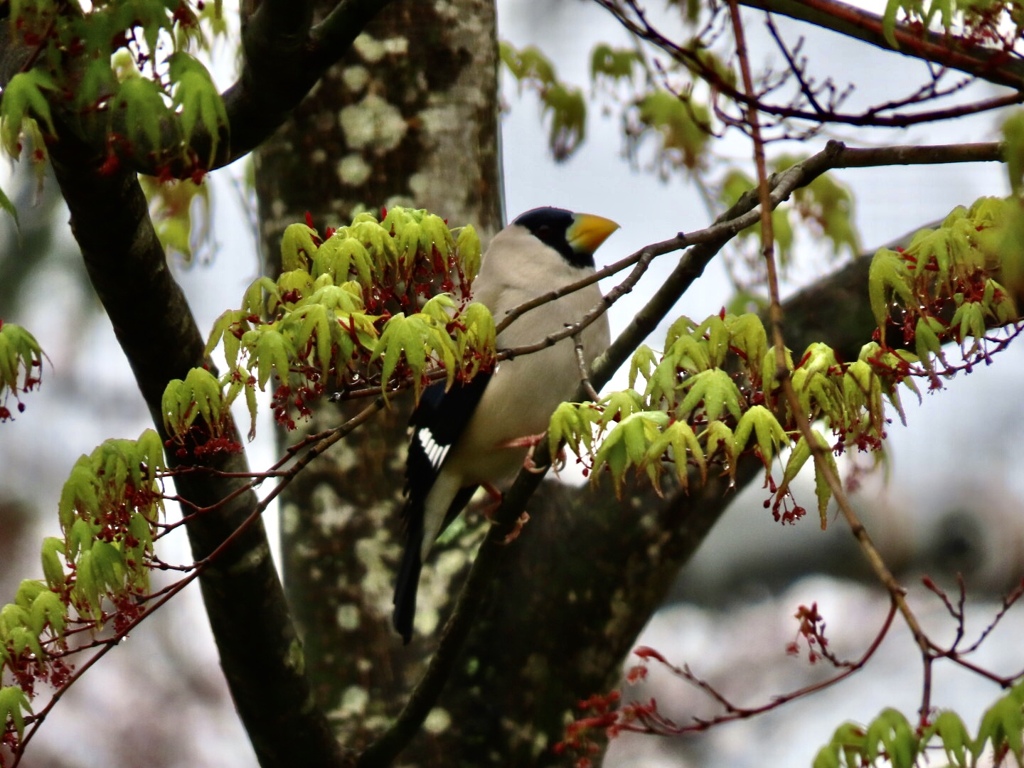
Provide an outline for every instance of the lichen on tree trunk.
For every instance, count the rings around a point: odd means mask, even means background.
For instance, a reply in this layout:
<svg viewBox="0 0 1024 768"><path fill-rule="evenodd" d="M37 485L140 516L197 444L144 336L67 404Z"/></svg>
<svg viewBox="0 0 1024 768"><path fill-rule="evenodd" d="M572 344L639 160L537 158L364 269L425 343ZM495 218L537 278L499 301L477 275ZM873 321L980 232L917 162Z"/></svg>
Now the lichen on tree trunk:
<svg viewBox="0 0 1024 768"><path fill-rule="evenodd" d="M281 231L310 213L318 229L347 223L355 212L396 205L426 208L446 218L452 226L472 223L485 240L501 226L501 197L497 134L497 44L493 0L457 0L450 2L394 3L357 39L353 51L324 78L276 136L255 154L262 243L268 272L276 272ZM405 650L390 628L391 589L402 536L398 513L401 507L407 418L412 402L399 396L376 419L316 463L282 497L283 568L289 597L305 642L306 666L320 701L338 726L340 738L358 748L368 716L394 714L406 695L426 651L421 643ZM336 425L366 402L324 407L303 431ZM453 591L425 591L422 602L429 613L432 593L449 600ZM298 438L299 434L280 435L282 447Z"/></svg>

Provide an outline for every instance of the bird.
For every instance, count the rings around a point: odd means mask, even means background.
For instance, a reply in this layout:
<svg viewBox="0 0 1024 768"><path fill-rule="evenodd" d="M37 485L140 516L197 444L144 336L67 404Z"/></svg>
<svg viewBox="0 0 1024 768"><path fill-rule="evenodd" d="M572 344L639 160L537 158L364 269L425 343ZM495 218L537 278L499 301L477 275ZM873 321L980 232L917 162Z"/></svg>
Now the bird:
<svg viewBox="0 0 1024 768"><path fill-rule="evenodd" d="M460 513L481 485L491 488L512 479L527 458L528 445L547 429L550 418L559 404L573 397L582 378L574 340L569 336L539 351L502 360L490 371L481 371L470 380L447 387L442 381L425 388L410 419L411 434L405 476L406 499L402 513L405 526L405 546L395 585L393 625L407 645L412 637L418 587L422 566L436 538ZM594 252L620 225L606 218L548 206L526 211L493 237L472 287L472 299L486 305L498 324L509 311L538 296L581 280L595 271ZM512 349L537 342L577 322L604 299L595 283L523 313L496 336L497 349ZM610 332L604 313L581 332L582 354L587 367L610 344Z"/></svg>

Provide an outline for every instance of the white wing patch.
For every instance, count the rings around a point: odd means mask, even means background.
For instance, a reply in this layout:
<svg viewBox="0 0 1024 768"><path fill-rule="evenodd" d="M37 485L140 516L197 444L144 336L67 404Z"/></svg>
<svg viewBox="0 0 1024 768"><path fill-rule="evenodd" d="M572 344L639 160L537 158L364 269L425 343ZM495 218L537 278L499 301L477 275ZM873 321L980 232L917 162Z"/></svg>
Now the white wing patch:
<svg viewBox="0 0 1024 768"><path fill-rule="evenodd" d="M439 469L452 446L438 443L435 439L430 429L426 427L422 427L416 431L416 439L431 465L435 470Z"/></svg>

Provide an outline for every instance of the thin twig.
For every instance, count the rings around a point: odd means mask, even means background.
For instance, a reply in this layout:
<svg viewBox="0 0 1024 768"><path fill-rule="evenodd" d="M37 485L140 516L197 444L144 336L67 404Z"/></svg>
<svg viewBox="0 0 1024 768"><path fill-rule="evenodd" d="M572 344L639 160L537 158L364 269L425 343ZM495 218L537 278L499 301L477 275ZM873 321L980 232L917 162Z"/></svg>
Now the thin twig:
<svg viewBox="0 0 1024 768"><path fill-rule="evenodd" d="M576 357L580 378L580 385L588 394L589 399L593 402L597 402L600 399L590 380L588 368L584 354L584 346L581 338L578 334L573 337Z"/></svg>
<svg viewBox="0 0 1024 768"><path fill-rule="evenodd" d="M25 721L29 724L25 735L14 752L15 757L12 767L17 766L25 749L38 729L57 703L70 688L90 668L147 618L196 579L225 552L238 537L259 519L270 504L298 475L311 462L377 413L384 405L383 397L378 399L340 426L325 433L323 438L300 457L267 495L254 508L251 514L218 546L208 555L194 564L192 571L182 578L147 599L151 599L157 594L161 595L146 609L108 639L101 641L97 651L71 673L66 683L54 691L53 695L43 708ZM244 489L249 490L251 486L247 484Z"/></svg>
<svg viewBox="0 0 1024 768"><path fill-rule="evenodd" d="M693 684L720 703L726 713L710 718L694 718L694 724L667 728L658 727L664 719L646 721L642 713L644 707L640 705L640 726L628 722L616 724L621 730L666 735L677 735L702 731L724 723L750 718L778 708L795 700L806 697L837 684L863 668L874 655L887 635L897 612L896 604L891 601L888 613L881 627L868 647L858 660L851 662L838 674L796 690L774 696L764 704L752 707L741 707L733 703L706 681L696 677L688 667L679 668L660 658L654 657L677 676Z"/></svg>
<svg viewBox="0 0 1024 768"><path fill-rule="evenodd" d="M817 473L826 480L838 505L876 576L889 592L920 649L924 663L925 682L921 707L919 713L923 723L930 708L930 663L931 643L906 600L906 591L896 580L850 504L839 479L814 435L808 418L801 406L786 365L782 310L780 301L773 247L773 236L768 204L768 179L764 163L763 144L760 140L758 115L755 109L748 108L747 117L754 143L754 149L758 175L758 186L762 203L762 239L769 283L771 302L769 314L776 360L776 378L780 383L790 410L796 420L799 431L810 447ZM743 25L738 6L738 0L728 0L744 87L748 93L752 92L752 80L745 46Z"/></svg>

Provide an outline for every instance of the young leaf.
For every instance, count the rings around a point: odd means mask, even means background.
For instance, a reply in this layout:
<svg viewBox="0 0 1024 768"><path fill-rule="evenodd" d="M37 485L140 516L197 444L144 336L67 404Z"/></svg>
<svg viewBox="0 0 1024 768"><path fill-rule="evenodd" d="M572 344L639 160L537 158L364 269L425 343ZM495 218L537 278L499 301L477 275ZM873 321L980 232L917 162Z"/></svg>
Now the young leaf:
<svg viewBox="0 0 1024 768"><path fill-rule="evenodd" d="M44 91L55 91L57 86L49 75L41 69L35 68L14 75L6 85L0 103L0 140L10 157L20 157L21 146L19 138L24 120L30 118L41 120L45 125L50 135L56 134L48 101Z"/></svg>
<svg viewBox="0 0 1024 768"><path fill-rule="evenodd" d="M731 478L735 477L736 467L735 438L731 429L723 422L717 420L709 422L706 428L698 437L705 443L705 456L709 459L720 453L722 462Z"/></svg>
<svg viewBox="0 0 1024 768"><path fill-rule="evenodd" d="M296 357L296 351L283 334L271 328L264 328L257 336L254 352L258 365L258 383L260 388L264 389L273 371L282 383L287 383L290 369L290 361Z"/></svg>
<svg viewBox="0 0 1024 768"><path fill-rule="evenodd" d="M608 78L614 82L623 79L628 79L632 77L635 66L641 63L640 57L636 50L628 48L618 49L612 47L606 43L599 43L592 51L590 72L591 80L596 83L603 78Z"/></svg>
<svg viewBox="0 0 1024 768"><path fill-rule="evenodd" d="M602 427L606 426L610 423L619 421L637 412L645 410L643 397L633 389L612 391L602 399L603 413L600 418L600 423Z"/></svg>
<svg viewBox="0 0 1024 768"><path fill-rule="evenodd" d="M820 524L823 531L827 526L827 508L832 496L832 489L825 474L824 474L815 463L815 491L817 500ZM840 477L834 455L823 435L815 429L811 433L821 452L822 456L830 468L834 477Z"/></svg>
<svg viewBox="0 0 1024 768"><path fill-rule="evenodd" d="M950 710L945 710L938 713L924 732L921 740L924 745L934 736L938 736L946 755L949 765L955 768L967 768L969 761L968 755L973 743L964 723L956 713Z"/></svg>
<svg viewBox="0 0 1024 768"><path fill-rule="evenodd" d="M354 274L362 286L370 287L373 283L373 259L363 244L357 238L341 236L337 232L327 240L315 251L310 271L314 278L322 274L329 274L333 279L334 283L339 285L350 280L350 273Z"/></svg>
<svg viewBox="0 0 1024 768"><path fill-rule="evenodd" d="M668 414L658 411L633 413L621 420L606 436L599 447L595 459L595 472L606 465L612 476L616 495L621 495L626 470L631 466L640 467L649 451L650 444L656 440L660 431L668 422L669 418Z"/></svg>
<svg viewBox="0 0 1024 768"><path fill-rule="evenodd" d="M393 316L388 320L372 353L371 359L382 359L383 364L382 375L382 389L387 389L390 378L403 356L414 377L418 379L424 373L426 364L426 353L425 348L429 343L429 338L433 329L430 323L421 315L413 315L407 318L402 312Z"/></svg>
<svg viewBox="0 0 1024 768"><path fill-rule="evenodd" d="M1002 131L1004 140L1003 147L1003 154L1012 191L1016 196L1020 193L1022 181L1024 181L1024 111L1017 109L1003 122Z"/></svg>
<svg viewBox="0 0 1024 768"><path fill-rule="evenodd" d="M826 764L843 765L849 768L853 768L861 766L865 752L865 731L860 725L850 722L845 722L837 728L829 745L819 752L820 757L826 750L832 755L831 759L836 762ZM815 768L819 765L817 757L814 764ZM840 763L840 755L844 759Z"/></svg>
<svg viewBox="0 0 1024 768"><path fill-rule="evenodd" d="M517 50L506 42L501 42L499 47L500 57L502 61L520 84L525 80L532 80L544 85L548 85L556 81L555 70L549 59L536 47L530 46Z"/></svg>
<svg viewBox="0 0 1024 768"><path fill-rule="evenodd" d="M549 132L549 147L552 151L556 161L562 161L568 158L584 141L586 129L586 101L580 89L556 83L540 94L543 102L543 115L551 115L551 124Z"/></svg>
<svg viewBox="0 0 1024 768"><path fill-rule="evenodd" d="M763 406L755 405L745 412L734 430L735 450L737 454L744 450L751 434L755 434L757 446L761 460L767 468L782 446L788 445L789 438L772 412Z"/></svg>
<svg viewBox="0 0 1024 768"><path fill-rule="evenodd" d="M57 637L63 637L68 617L66 608L59 595L49 589L45 589L38 594L32 602L30 611L31 615L31 623L34 630L38 627L37 635L41 635L47 626L51 628L53 635Z"/></svg>
<svg viewBox="0 0 1024 768"><path fill-rule="evenodd" d="M677 478L682 488L687 489L689 478L689 461L693 461L699 470L702 484L707 480L707 468L703 450L697 437L690 425L682 421L674 421L663 429L660 436L651 443L645 461L658 462L662 460L667 451L671 452L671 459L675 465Z"/></svg>
<svg viewBox="0 0 1024 768"><path fill-rule="evenodd" d="M903 0L887 0L882 22L882 29L883 35L887 43L895 50L900 50L895 35L896 19L897 13L903 4Z"/></svg>
<svg viewBox="0 0 1024 768"><path fill-rule="evenodd" d="M564 444L570 448L579 456L592 453L595 426L600 418L600 410L591 403L574 403L564 402L559 405L550 419L548 429L550 455L556 455L560 445Z"/></svg>
<svg viewBox="0 0 1024 768"><path fill-rule="evenodd" d="M64 567L61 560L64 550L64 542L56 537L46 537L43 542L41 554L43 573L48 585L59 589L63 587L66 582Z"/></svg>
<svg viewBox="0 0 1024 768"><path fill-rule="evenodd" d="M28 696L20 687L12 686L2 686L0 690L0 718L5 724L11 722L20 740L24 735L24 715L33 713Z"/></svg>
<svg viewBox="0 0 1024 768"><path fill-rule="evenodd" d="M865 738L866 756L872 763L882 752L886 755L894 768L912 768L918 752L918 741L907 719L898 710L887 708L868 726Z"/></svg>
<svg viewBox="0 0 1024 768"><path fill-rule="evenodd" d="M726 410L738 420L743 416L740 404L741 394L735 383L726 371L719 369L710 369L699 373L686 380L682 386L689 391L677 409L680 414L692 413L702 401L708 422L717 420Z"/></svg>
<svg viewBox="0 0 1024 768"><path fill-rule="evenodd" d="M962 343L969 337L975 338L975 343L984 337L987 331L986 322L987 311L985 305L980 302L967 302L960 305L956 310L950 322L951 327L959 326L957 330L957 338Z"/></svg>
<svg viewBox="0 0 1024 768"><path fill-rule="evenodd" d="M292 343L297 350L303 350L311 346L317 362L321 375L327 378L332 362L332 338L331 327L327 309L322 305L310 303L297 308L288 318L289 331L295 333ZM296 323L300 323L296 333L294 329Z"/></svg>
<svg viewBox="0 0 1024 768"><path fill-rule="evenodd" d="M810 447L805 437L801 435L795 447L790 453L785 466L782 482L780 484L780 491L790 485L810 457L811 453Z"/></svg>
<svg viewBox="0 0 1024 768"><path fill-rule="evenodd" d="M926 315L919 318L916 325L914 337L916 353L928 370L933 368L933 357L943 359L941 336L945 336L948 330L946 325L936 317Z"/></svg>
<svg viewBox="0 0 1024 768"><path fill-rule="evenodd" d="M636 119L640 124L640 131L649 131L659 137L661 144L661 152L665 154L674 153L677 159L674 164L681 164L683 168L694 169L698 167L708 141L706 108L687 96L680 96L663 89L657 89L642 96L636 104Z"/></svg>
<svg viewBox="0 0 1024 768"><path fill-rule="evenodd" d="M728 322L732 318L723 318L716 313L707 317L693 333L699 338L705 337L708 363L709 367L721 367L729 350L730 334Z"/></svg>
<svg viewBox="0 0 1024 768"><path fill-rule="evenodd" d="M730 338L729 343L748 363L756 365L760 363L767 351L767 334L763 322L755 313L745 313L733 318L729 325Z"/></svg>
<svg viewBox="0 0 1024 768"><path fill-rule="evenodd" d="M157 83L147 77L136 75L126 79L119 84L115 101L116 108L124 110L128 137L133 142L140 142L144 137L148 145L148 150L153 151L161 150L161 123L169 117L170 111L165 101L164 92Z"/></svg>
<svg viewBox="0 0 1024 768"><path fill-rule="evenodd" d="M72 529L77 515L92 518L99 514L99 497L95 475L91 465L90 457L82 455L75 463L63 487L58 505L59 518L62 528L66 533Z"/></svg>
<svg viewBox="0 0 1024 768"><path fill-rule="evenodd" d="M303 224L293 223L286 228L282 236L281 245L282 272L287 272L299 269L308 272L319 246L317 234L315 230ZM263 281L257 281L263 287ZM255 282L250 290L256 286Z"/></svg>
<svg viewBox="0 0 1024 768"><path fill-rule="evenodd" d="M634 388L638 374L643 376L646 380L650 379L652 370L657 364L656 356L653 350L645 344L640 344L631 358L628 376L628 386L630 389Z"/></svg>
<svg viewBox="0 0 1024 768"><path fill-rule="evenodd" d="M913 305L917 303L910 285L911 278L904 259L898 252L883 248L876 252L869 269L869 298L873 314L880 331L883 343L885 338L885 331L889 315L889 306L890 298L894 293L906 305Z"/></svg>
<svg viewBox="0 0 1024 768"><path fill-rule="evenodd" d="M988 742L996 754L1008 749L1020 763L1024 749L1024 743L1022 743L1022 732L1024 725L1021 703L1016 700L1012 692L997 700L983 715L977 736L971 751L973 760L976 763Z"/></svg>
<svg viewBox="0 0 1024 768"><path fill-rule="evenodd" d="M226 132L228 125L227 112L220 95L206 67L197 59L181 50L168 56L169 74L174 86L172 105L176 108L180 107L180 117L182 129L186 143L190 141L196 126L201 123L210 136L210 154L207 159L207 166L212 165L222 132Z"/></svg>

